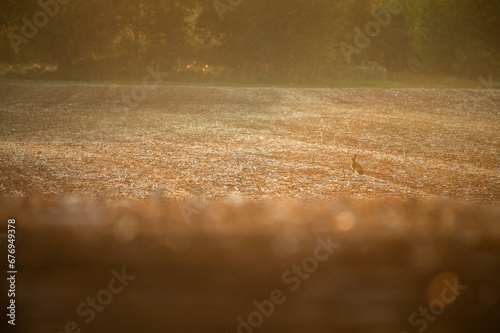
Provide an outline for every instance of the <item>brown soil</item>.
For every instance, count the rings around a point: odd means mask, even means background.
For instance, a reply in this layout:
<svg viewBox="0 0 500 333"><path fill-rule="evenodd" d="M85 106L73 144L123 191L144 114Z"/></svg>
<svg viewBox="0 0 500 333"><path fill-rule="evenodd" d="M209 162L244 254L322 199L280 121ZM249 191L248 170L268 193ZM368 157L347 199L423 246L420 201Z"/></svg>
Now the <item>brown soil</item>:
<svg viewBox="0 0 500 333"><path fill-rule="evenodd" d="M438 198L495 203L500 200L500 92L479 90L249 88L161 86L148 92L145 100L133 109L123 102L122 97L133 93L135 86L118 85L5 83L0 83L0 196L5 197L39 196L45 198L72 196L111 198L181 200L196 197L212 200L231 196L243 199L285 199L296 198L333 199L341 197L362 199L381 198ZM350 171L350 158L355 152L367 175L358 178Z"/></svg>

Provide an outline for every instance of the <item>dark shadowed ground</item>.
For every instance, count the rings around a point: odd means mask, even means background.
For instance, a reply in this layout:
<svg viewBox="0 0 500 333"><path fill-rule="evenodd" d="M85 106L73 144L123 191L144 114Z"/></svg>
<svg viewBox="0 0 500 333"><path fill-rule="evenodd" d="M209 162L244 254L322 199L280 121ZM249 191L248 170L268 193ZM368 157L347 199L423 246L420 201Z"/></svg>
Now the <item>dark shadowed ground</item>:
<svg viewBox="0 0 500 333"><path fill-rule="evenodd" d="M226 201L206 206L200 203L185 204L180 207L159 202L92 202L76 199L67 199L51 203L30 199L22 201L2 201L0 205L1 219L16 217L18 281L16 332L63 332L65 326L86 332L379 332L472 332L497 332L500 327L500 211L496 208L442 203L346 203L318 202L286 203ZM251 322L259 328L239 326L238 317ZM87 303L88 297L96 299L96 312ZM256 312L256 300L269 317ZM271 297L280 304L270 306L268 301ZM122 276L123 282L117 282L115 275Z"/></svg>

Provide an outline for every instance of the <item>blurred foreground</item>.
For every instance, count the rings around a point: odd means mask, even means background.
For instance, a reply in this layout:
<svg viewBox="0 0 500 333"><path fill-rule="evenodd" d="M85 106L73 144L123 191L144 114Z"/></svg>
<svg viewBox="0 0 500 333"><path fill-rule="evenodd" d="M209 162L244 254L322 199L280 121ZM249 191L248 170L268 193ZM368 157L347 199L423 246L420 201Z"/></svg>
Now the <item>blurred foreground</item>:
<svg viewBox="0 0 500 333"><path fill-rule="evenodd" d="M7 218L16 218L17 294L16 332L142 332L424 332L498 332L500 325L500 212L499 208L417 202L404 204L318 202L314 203L285 203L228 201L207 205L200 203L173 204L128 202L96 203L75 199L53 202L31 200L1 201L2 234L5 234ZM6 237L0 239L4 251Z"/></svg>

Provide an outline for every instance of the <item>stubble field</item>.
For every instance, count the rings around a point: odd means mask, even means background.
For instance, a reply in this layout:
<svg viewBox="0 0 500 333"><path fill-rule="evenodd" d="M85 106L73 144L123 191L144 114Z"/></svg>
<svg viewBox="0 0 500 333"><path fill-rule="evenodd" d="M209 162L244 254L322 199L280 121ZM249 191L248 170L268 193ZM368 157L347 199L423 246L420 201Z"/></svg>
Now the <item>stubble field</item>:
<svg viewBox="0 0 500 333"><path fill-rule="evenodd" d="M296 332L394 333L498 332L500 304L500 111L500 92L475 90L248 88L160 86L147 92L145 100L133 109L121 101L138 86L0 82L0 221L15 221L15 243L7 233L6 222L0 233L2 251L15 244L16 268L16 325L11 332L200 332L219 333ZM356 153L367 175L355 176L350 169L350 158Z"/></svg>
<svg viewBox="0 0 500 333"><path fill-rule="evenodd" d="M132 96L135 86L118 85L0 83L0 187L2 197L28 197L54 198L64 196L78 196L104 198L155 199L174 201L195 198L214 200L227 198L248 199L446 199L484 203L497 203L500 197L500 93L496 91L463 90L397 89L238 88L161 86L148 91L145 100L134 108L122 101L123 96ZM366 177L357 177L350 171L350 159L354 153L358 155L358 162L366 169Z"/></svg>

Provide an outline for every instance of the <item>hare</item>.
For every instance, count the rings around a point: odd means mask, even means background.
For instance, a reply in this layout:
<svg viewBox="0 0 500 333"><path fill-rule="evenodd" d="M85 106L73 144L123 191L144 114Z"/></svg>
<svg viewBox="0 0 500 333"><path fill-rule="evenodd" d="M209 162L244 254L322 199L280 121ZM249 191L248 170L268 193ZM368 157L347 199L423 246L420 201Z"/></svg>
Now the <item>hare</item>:
<svg viewBox="0 0 500 333"><path fill-rule="evenodd" d="M357 157L356 153L352 159L351 165L352 171L360 175L364 175L365 174L364 170L362 166L356 162L356 157Z"/></svg>

